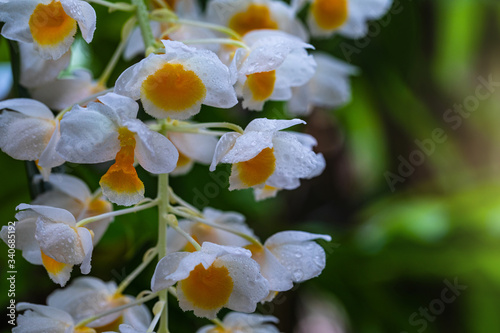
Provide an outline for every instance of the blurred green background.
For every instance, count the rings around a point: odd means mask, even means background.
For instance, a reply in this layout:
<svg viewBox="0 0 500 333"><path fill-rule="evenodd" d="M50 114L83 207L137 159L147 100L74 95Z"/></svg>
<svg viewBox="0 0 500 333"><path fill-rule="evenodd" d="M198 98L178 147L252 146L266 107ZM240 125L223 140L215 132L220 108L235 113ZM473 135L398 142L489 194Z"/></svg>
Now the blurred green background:
<svg viewBox="0 0 500 333"><path fill-rule="evenodd" d="M261 306L258 311L280 317L280 331L297 333L462 332L484 333L500 332L500 132L500 87L492 83L487 97L479 101L475 92L486 81L500 82L500 3L495 0L434 0L425 1L395 0L393 8L382 20L372 23L368 37L356 42L339 37L312 42L319 48L360 67L360 74L352 79L352 103L337 110L316 109L307 119L308 125L298 128L318 138L317 152L323 152L328 166L321 176L302 183L298 190L280 193L277 198L255 203L251 191L228 192L226 188L206 188L217 176L227 183L228 168L219 167L213 175L203 166L197 165L191 174L172 179L171 185L180 196L200 207L208 205L218 209L238 211L246 215L248 223L263 240L277 231L291 229L329 234L334 238L331 243L322 242L327 254L327 265L322 275L278 297L273 303ZM139 262L145 250L156 242L156 212L146 211L116 219L94 252L92 275L105 280L121 281ZM84 54L74 65L86 65L98 77L116 47L121 25L127 18L127 14L111 13L96 5L99 20L93 44L81 46ZM30 200L24 163L0 154L1 179L0 194L2 225L13 220L16 205ZM42 268L28 265L18 251L17 262L16 300L43 303L47 295L56 288ZM252 113L238 109L218 110L207 107L195 118L199 121L229 120L244 127L254 117L290 118L283 103L267 103L264 113ZM208 322L178 310L175 300L171 300L171 332L192 332ZM94 190L104 170L85 166L69 165L66 172L82 177ZM0 285L1 309L6 307L8 286L4 277L8 248L2 244L0 259L2 274ZM132 295L147 289L154 267L150 267L126 291ZM141 169L139 173L152 197L156 191L155 179ZM0 42L0 61L10 61L8 43L3 38ZM121 62L111 81L131 63ZM24 96L25 91L14 89L12 97ZM464 112L452 111L465 103ZM72 278L81 274L75 267ZM453 284L460 285L453 294Z"/></svg>

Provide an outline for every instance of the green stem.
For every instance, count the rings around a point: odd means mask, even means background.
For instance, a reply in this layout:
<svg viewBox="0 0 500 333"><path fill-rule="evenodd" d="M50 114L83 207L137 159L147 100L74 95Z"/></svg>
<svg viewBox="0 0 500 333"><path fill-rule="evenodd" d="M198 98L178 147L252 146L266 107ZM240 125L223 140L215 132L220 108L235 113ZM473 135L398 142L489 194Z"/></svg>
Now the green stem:
<svg viewBox="0 0 500 333"><path fill-rule="evenodd" d="M170 201L170 202L175 204L176 203L181 205L189 209L200 216L201 217L203 216L199 210L190 204L185 201L175 193L171 187L169 187Z"/></svg>
<svg viewBox="0 0 500 333"><path fill-rule="evenodd" d="M125 3L119 2L116 3L110 2L103 0L85 0L88 2L97 4L102 5L109 8L111 12L111 10L130 11L134 11L136 6Z"/></svg>
<svg viewBox="0 0 500 333"><path fill-rule="evenodd" d="M160 307L155 314L155 315L151 323L146 332L153 332L154 330L154 329L158 323L159 320L162 312L165 306L165 302L159 302L154 306L153 311L153 312L157 309L155 309L159 304L160 306Z"/></svg>
<svg viewBox="0 0 500 333"><path fill-rule="evenodd" d="M148 250L144 256L143 261L136 269L121 282L116 291L115 294L121 294L132 281L147 267L156 256L158 252L157 248L152 248Z"/></svg>
<svg viewBox="0 0 500 333"><path fill-rule="evenodd" d="M179 124L175 125L169 124L164 124L164 129L169 130L175 131L179 129L197 129L214 128L212 127L219 128L226 128L237 132L243 135L244 131L240 126L239 126L235 124L227 122L213 122L209 123L189 124Z"/></svg>
<svg viewBox="0 0 500 333"><path fill-rule="evenodd" d="M107 218L112 217L123 215L144 210L155 206L159 203L158 202L157 200L152 200L152 201L146 204L140 205L129 208L102 214L83 219L76 224L76 227L81 227L89 223L95 222L95 221Z"/></svg>
<svg viewBox="0 0 500 333"><path fill-rule="evenodd" d="M198 252L199 251L201 250L201 247L197 241L186 232L177 225L173 224L170 224L170 227L174 229L177 232L188 240Z"/></svg>
<svg viewBox="0 0 500 333"><path fill-rule="evenodd" d="M158 234L158 242L157 246L158 252L158 262L167 255L167 242L166 237L168 225L169 194L169 174L160 174L158 181L158 198L159 202L158 207L159 225ZM167 290L163 290L159 292L159 300L165 302L165 305L161 312L160 319L160 324L158 333L168 333L168 313L167 294Z"/></svg>
<svg viewBox="0 0 500 333"><path fill-rule="evenodd" d="M238 33L231 29L227 27L219 25L209 23L205 22L189 20L185 19L178 19L178 21L177 22L181 24L194 26L209 29L216 31L218 31L228 35L238 40L241 40L241 36Z"/></svg>
<svg viewBox="0 0 500 333"><path fill-rule="evenodd" d="M120 58L124 50L129 36L131 32L131 29L124 34L122 33L120 42L113 55L102 74L97 83L105 87L108 80ZM127 21L124 27L135 24L135 18L131 18L132 21Z"/></svg>
<svg viewBox="0 0 500 333"><path fill-rule="evenodd" d="M150 26L148 10L143 0L131 0L136 7L136 14L139 25L143 39L146 51L146 56L153 51L154 47L155 40Z"/></svg>
<svg viewBox="0 0 500 333"><path fill-rule="evenodd" d="M250 48L244 43L243 42L231 39L223 38L209 38L207 39L196 39L182 40L183 43L187 45L192 44L222 44L234 46L248 50L250 50Z"/></svg>
<svg viewBox="0 0 500 333"><path fill-rule="evenodd" d="M98 319L114 313L119 312L128 308L138 305L142 304L157 297L158 297L158 292L156 293L152 293L145 297L139 299L135 301L124 305L119 307L114 308L110 310L106 311L94 316L82 320L76 324L74 328L76 329L85 326L85 325L94 321Z"/></svg>

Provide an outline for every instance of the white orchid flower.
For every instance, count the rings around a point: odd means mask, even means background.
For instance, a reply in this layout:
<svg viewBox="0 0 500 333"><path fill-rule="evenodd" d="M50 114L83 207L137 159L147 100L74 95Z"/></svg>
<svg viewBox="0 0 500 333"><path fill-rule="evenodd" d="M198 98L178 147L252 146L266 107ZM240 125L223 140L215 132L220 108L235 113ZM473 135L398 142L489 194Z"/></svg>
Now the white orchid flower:
<svg viewBox="0 0 500 333"><path fill-rule="evenodd" d="M177 295L181 309L185 311L193 310L195 315L212 319L216 316L217 312L223 307L242 312L251 312L255 311L257 303L269 294L268 283L259 272L258 264L250 258L251 252L242 248L222 246L206 242L202 244L201 250L192 253L186 252L178 252L170 254L161 259L157 266L152 279L152 290L157 291L167 288L177 283Z"/></svg>
<svg viewBox="0 0 500 333"><path fill-rule="evenodd" d="M312 56L308 55L306 49L313 47L309 44L305 43L298 38L280 31L268 30L255 30L245 35L243 41L249 46L249 50L241 48L236 50L230 68L236 84L235 88L239 96L243 97L243 107L253 110L262 110L264 103L268 100L289 100L292 96L292 88L304 85L314 76L316 64Z"/></svg>
<svg viewBox="0 0 500 333"><path fill-rule="evenodd" d="M135 100L141 99L145 111L153 117L160 118L186 119L198 113L202 104L216 107L229 108L237 104L236 94L231 84L229 70L212 51L202 50L189 47L180 42L164 40L165 54L151 54L140 62L130 67L122 73L115 83L115 93L130 97Z"/></svg>
<svg viewBox="0 0 500 333"><path fill-rule="evenodd" d="M92 6L85 1L79 0L3 0L0 4L0 21L6 22L1 32L4 37L16 41L28 43L33 43L34 48L43 58L50 59L57 59L67 52L74 40L74 36L76 32L78 24L83 37L87 43L91 43L96 25L96 15Z"/></svg>
<svg viewBox="0 0 500 333"><path fill-rule="evenodd" d="M301 119L287 120L271 120L264 118L258 118L249 123L243 134L232 132L224 134L219 141L209 171L214 171L217 164L222 163L228 163L232 164L231 174L229 180L229 190L251 188L263 189L267 186L279 189L296 189L300 184L299 179L315 177L321 173L326 165L322 154L317 154L312 151L312 147L317 142L312 136L304 134L300 135L280 131L292 126L305 123Z"/></svg>
<svg viewBox="0 0 500 333"><path fill-rule="evenodd" d="M315 73L311 80L306 84L300 87L293 88L293 96L288 102L288 109L291 114L296 115L306 115L310 113L314 107L332 108L339 107L348 103L351 99L351 87L349 77L358 73L358 69L325 53L316 52L312 54L317 64L317 68Z"/></svg>
<svg viewBox="0 0 500 333"><path fill-rule="evenodd" d="M49 177L51 168L61 165L66 161L55 151L55 147L60 137L59 122L54 116L51 110L42 103L31 99L20 98L18 99L12 99L0 102L0 110L5 110L0 113L0 149L15 159L22 160L36 161L37 165L41 171L45 179Z"/></svg>
<svg viewBox="0 0 500 333"><path fill-rule="evenodd" d="M113 282L106 282L94 277L81 277L72 281L70 285L63 289L57 290L50 294L47 299L47 305L66 311L77 322L124 305L134 301L134 297L117 293L117 285ZM118 311L90 322L86 326L100 331L105 330L118 329L120 324L127 324L139 329L146 331L151 321L151 316L148 309L145 305L137 305L126 309L122 311Z"/></svg>
<svg viewBox="0 0 500 333"><path fill-rule="evenodd" d="M202 223L188 220L181 220L178 222L181 229L185 231L199 243L209 242L221 245L241 247L248 245L249 241L235 234L225 230L219 229L215 226L219 226L223 228L229 229L242 234L248 235L255 238L253 231L245 224L245 217L237 212L225 212L208 207L202 211L203 218L214 225L213 227ZM167 230L167 252L170 253L181 250L193 252L195 249L185 238L180 236L172 227Z"/></svg>
<svg viewBox="0 0 500 333"><path fill-rule="evenodd" d="M138 110L138 104L130 98L112 93L97 98L101 102L90 102L86 108L76 106L64 116L61 122L61 139L56 150L69 161L77 163L98 163L115 159L115 162L101 179L100 184L104 195L111 201L120 205L130 206L137 203L144 198L144 185L137 175L134 165L135 157L144 169L155 174L168 173L175 168L178 158L178 152L171 142L164 136L149 129L146 125L136 118Z"/></svg>

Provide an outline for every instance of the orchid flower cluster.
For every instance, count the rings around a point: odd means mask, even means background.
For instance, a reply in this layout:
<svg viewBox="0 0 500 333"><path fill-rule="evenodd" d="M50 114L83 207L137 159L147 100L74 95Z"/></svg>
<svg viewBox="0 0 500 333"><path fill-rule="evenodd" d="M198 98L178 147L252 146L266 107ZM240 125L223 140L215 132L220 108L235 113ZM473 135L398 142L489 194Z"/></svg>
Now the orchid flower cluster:
<svg viewBox="0 0 500 333"><path fill-rule="evenodd" d="M12 332L168 332L167 294L175 296L181 309L213 321L197 332L277 332L275 317L253 314L258 303L270 301L280 292L290 290L293 285L318 276L325 266L325 251L315 240L331 241L331 236L297 231L280 231L262 243L239 213L221 211L208 207L200 211L178 196L169 185L168 177L189 173L194 163L207 165L212 173L219 164L230 164L229 190L253 189L256 201L276 196L279 191L298 188L301 180L318 176L326 166L323 156L313 151L316 141L311 135L288 131L291 127L306 123L302 120L255 118L244 128L228 122L198 123L191 119L202 110L202 105L226 109L234 108L240 101L243 108L260 112L267 101L286 101L290 115L306 116L314 107L335 108L350 100L349 76L357 73L357 68L317 51L307 42L310 36L328 38L337 33L349 38L358 38L367 33L367 20L380 18L391 5L391 0L294 0L291 4L273 0L209 0L204 11L195 0L133 0L129 3L98 0L0 0L0 21L4 22L1 35L18 43L21 62L20 84L26 87L32 99L18 98L0 102L0 149L14 159L34 162L50 189L27 204L19 204L15 222L3 227L0 236L7 243L10 233L16 234L16 246L29 263L43 266L52 280L64 288L51 293L45 305L19 303L17 309L24 312ZM93 250L115 217L156 207L159 216L157 245L146 252L140 265L119 285L92 277L79 277L68 284L73 266L78 265L83 274L90 274ZM130 18L123 26L118 47L101 77L95 81L88 70L83 69L61 76L71 60L71 47L78 29L86 43L92 43L97 19L91 3L130 13ZM65 163L96 164L114 160L100 180L98 190L93 193L82 180L70 175L53 173L52 169ZM157 264L149 289L134 297L124 294L124 289L156 258ZM145 188L136 171L138 165L158 178L157 198L145 198ZM123 72L112 86L107 85L109 78L121 56L128 61L143 57ZM221 320L216 315L223 307L233 310ZM143 303L156 299L152 314ZM305 25L298 17L298 13L306 11Z"/></svg>

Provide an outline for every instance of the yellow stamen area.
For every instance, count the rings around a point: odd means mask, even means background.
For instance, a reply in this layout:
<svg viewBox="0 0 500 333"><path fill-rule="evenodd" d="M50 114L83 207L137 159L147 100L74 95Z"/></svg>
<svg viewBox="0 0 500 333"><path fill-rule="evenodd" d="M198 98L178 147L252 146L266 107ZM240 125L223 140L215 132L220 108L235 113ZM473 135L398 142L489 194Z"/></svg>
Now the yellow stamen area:
<svg viewBox="0 0 500 333"><path fill-rule="evenodd" d="M115 163L109 168L105 175L101 178L100 183L101 186L110 188L115 192L126 194L130 194L139 192L143 190L144 186L142 182L138 177L137 173L133 165L134 163L134 151L136 144L134 133L129 130L125 127L121 127L118 131L119 135L118 139L119 139L121 148L117 154L115 159Z"/></svg>
<svg viewBox="0 0 500 333"><path fill-rule="evenodd" d="M258 29L278 29L278 25L271 17L271 13L269 9L266 5L258 4L250 4L246 11L235 14L228 22L228 26L239 34L244 35L250 31Z"/></svg>
<svg viewBox="0 0 500 333"><path fill-rule="evenodd" d="M38 44L44 46L54 46L64 41L67 37L72 36L76 33L76 27L77 23L74 19L67 15L59 1L53 1L48 4L39 3L29 18L29 27L34 41Z"/></svg>
<svg viewBox="0 0 500 333"><path fill-rule="evenodd" d="M79 327L74 330L74 333L98 333L102 331L97 331L94 329L87 327ZM102 332L104 332L103 330Z"/></svg>
<svg viewBox="0 0 500 333"><path fill-rule="evenodd" d="M42 251L41 252L42 262L44 266L48 273L56 276L64 270L67 266L67 264L59 262L48 256Z"/></svg>
<svg viewBox="0 0 500 333"><path fill-rule="evenodd" d="M311 5L310 9L313 16L318 26L323 29L327 30L331 30L339 27L344 24L348 17L348 0L314 0Z"/></svg>
<svg viewBox="0 0 500 333"><path fill-rule="evenodd" d="M178 150L179 156L176 167L182 167L187 165L191 160L191 159L179 151Z"/></svg>
<svg viewBox="0 0 500 333"><path fill-rule="evenodd" d="M96 333L111 332L119 332L119 325L124 323L123 318L123 316L120 316L113 321L107 324L102 326L96 327L94 329Z"/></svg>
<svg viewBox="0 0 500 333"><path fill-rule="evenodd" d="M98 215L106 213L112 210L112 205L107 201L101 198L93 198L88 202L85 213L85 217L89 217Z"/></svg>
<svg viewBox="0 0 500 333"><path fill-rule="evenodd" d="M239 173L239 177L242 182L247 186L251 187L265 182L273 173L275 169L276 163L276 159L274 155L274 148L265 148L255 157L247 161L237 163L236 167Z"/></svg>
<svg viewBox="0 0 500 333"><path fill-rule="evenodd" d="M273 92L276 79L276 72L274 69L273 71L263 72L247 75L247 83L250 90L252 94L253 99L257 101L263 101L267 99L271 96Z"/></svg>
<svg viewBox="0 0 500 333"><path fill-rule="evenodd" d="M207 269L204 268L202 264L198 264L191 272L188 278L181 281L181 288L188 301L195 307L207 310L212 310L220 308L226 304L233 290L234 283L227 268L223 266L217 267L213 264Z"/></svg>
<svg viewBox="0 0 500 333"><path fill-rule="evenodd" d="M201 79L197 76L195 72L184 68L183 64L176 64L166 63L165 65L149 76L144 80L141 86L141 98L148 100L157 107L166 111L181 112L203 101L206 95L206 88Z"/></svg>
<svg viewBox="0 0 500 333"><path fill-rule="evenodd" d="M263 257L265 253L264 251L264 247L260 245L256 244L250 244L248 245L247 245L243 248L250 250L252 253L252 257L255 261L259 262L259 259Z"/></svg>

